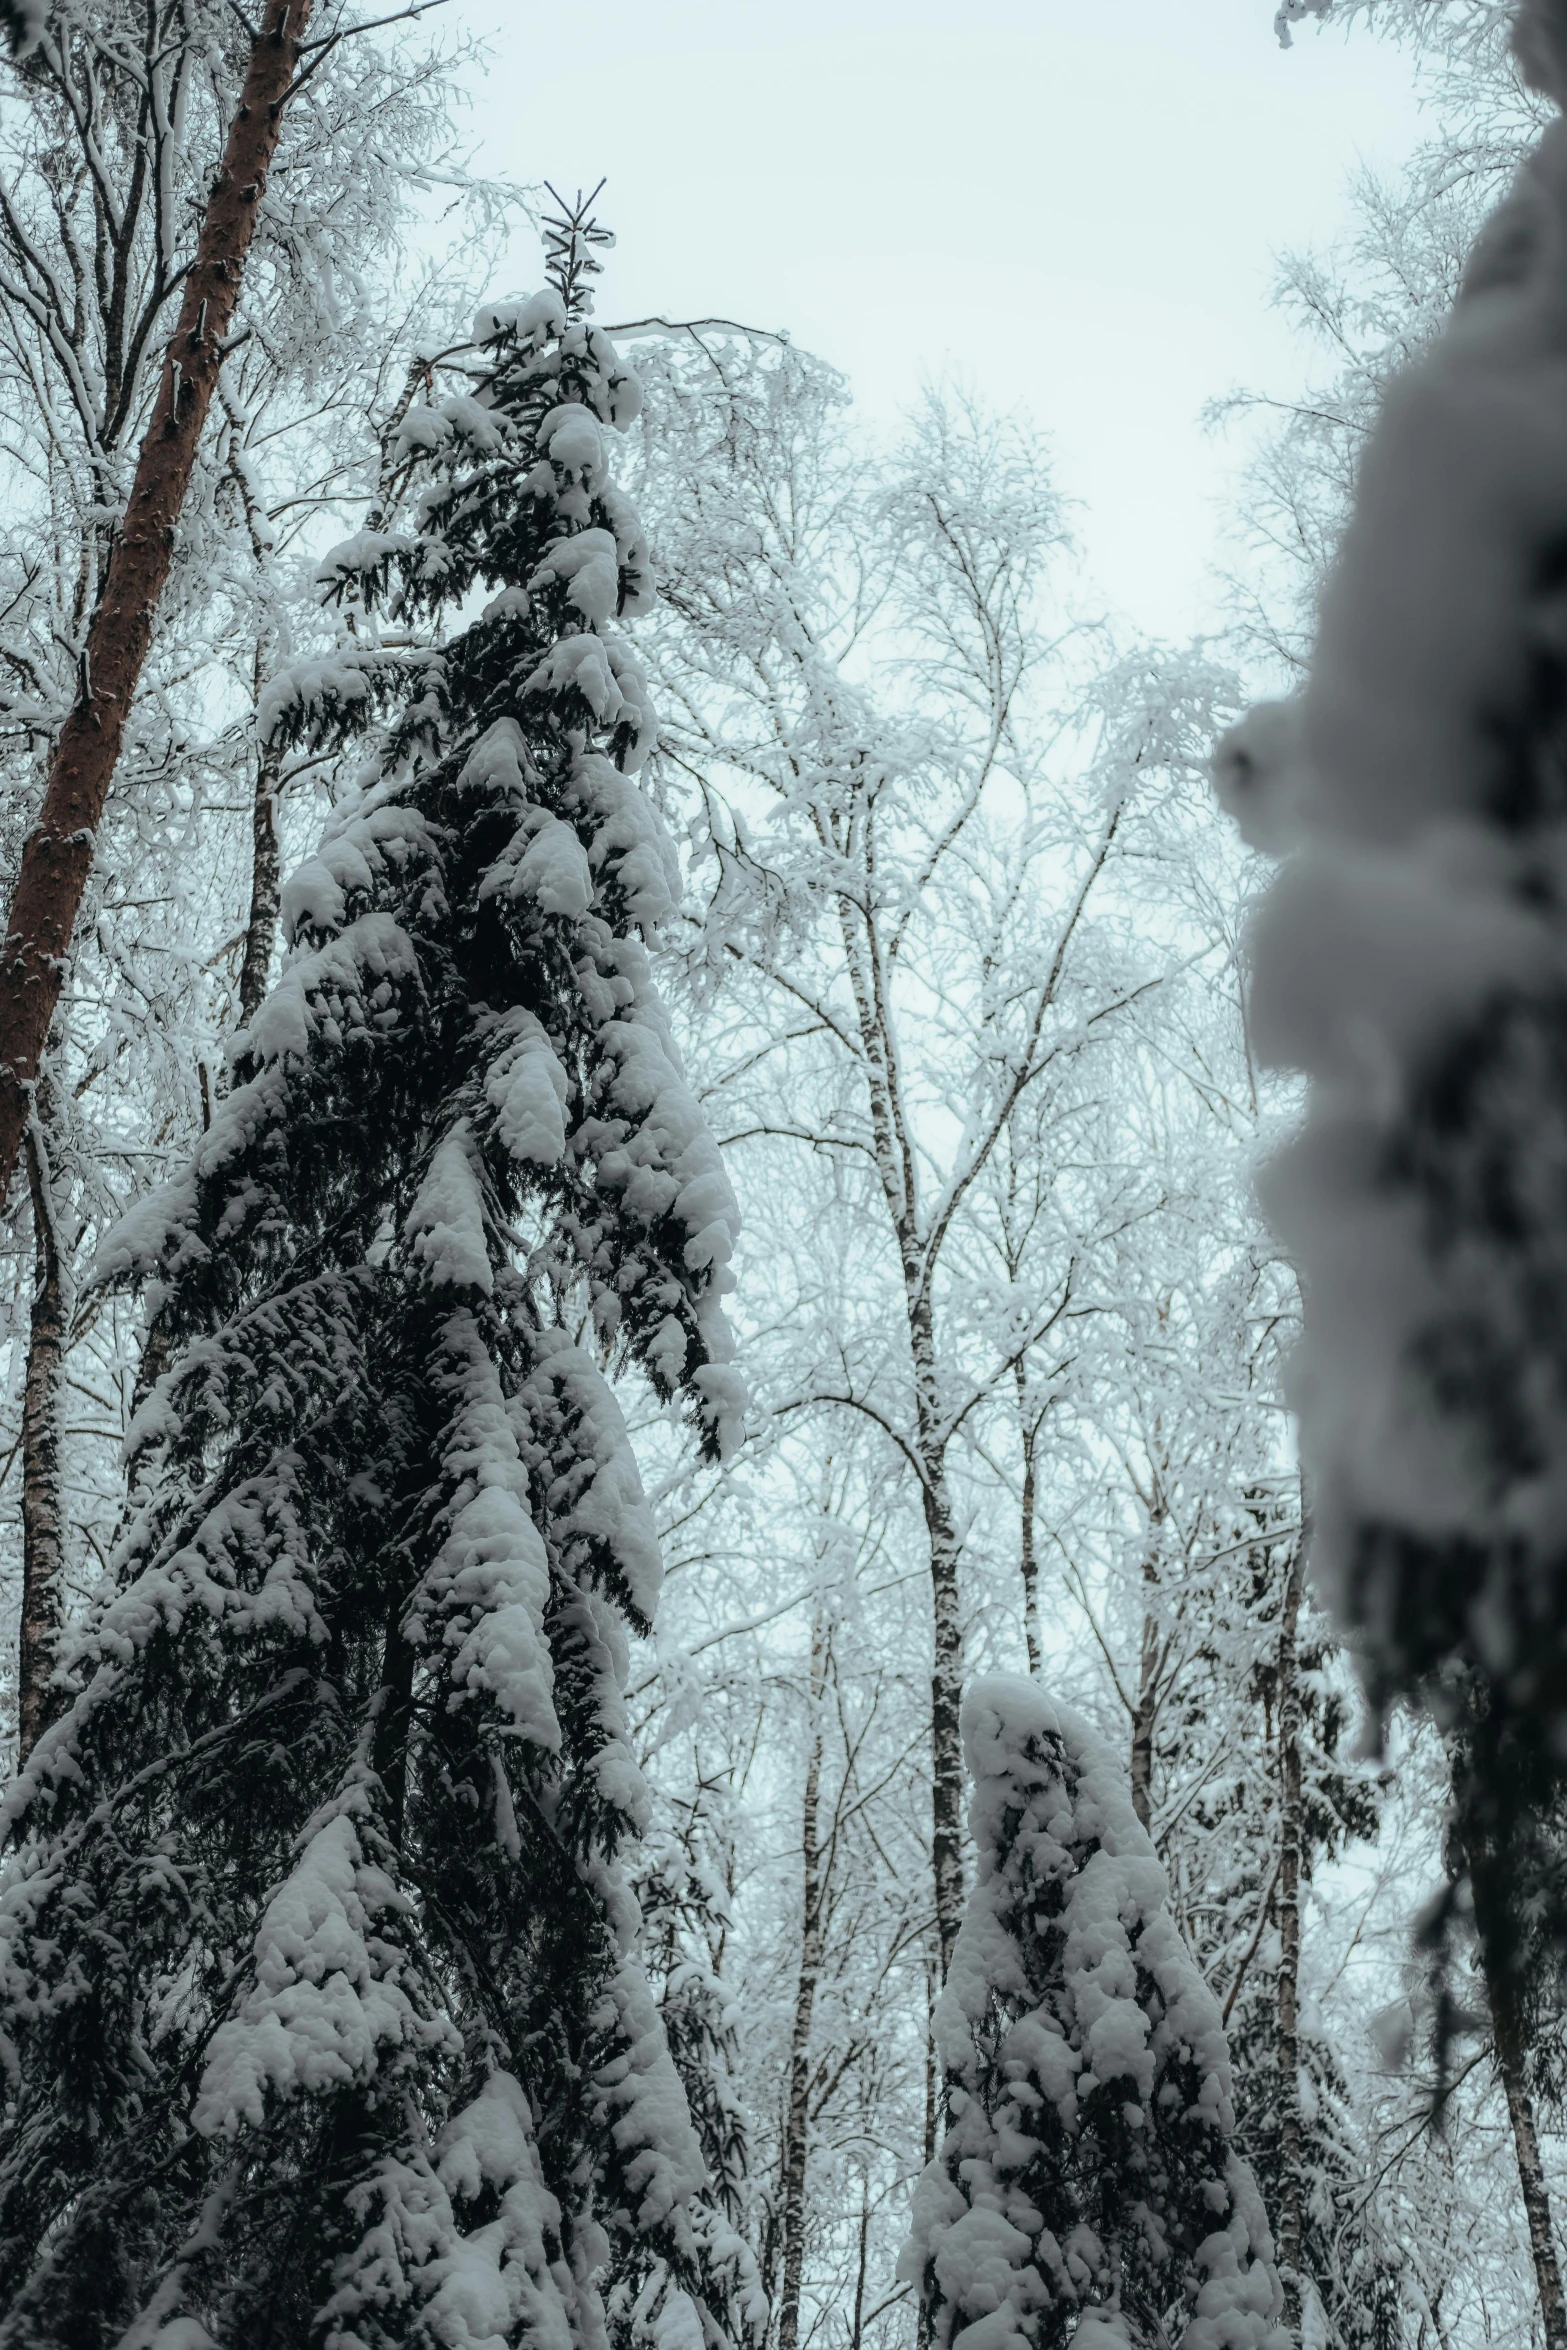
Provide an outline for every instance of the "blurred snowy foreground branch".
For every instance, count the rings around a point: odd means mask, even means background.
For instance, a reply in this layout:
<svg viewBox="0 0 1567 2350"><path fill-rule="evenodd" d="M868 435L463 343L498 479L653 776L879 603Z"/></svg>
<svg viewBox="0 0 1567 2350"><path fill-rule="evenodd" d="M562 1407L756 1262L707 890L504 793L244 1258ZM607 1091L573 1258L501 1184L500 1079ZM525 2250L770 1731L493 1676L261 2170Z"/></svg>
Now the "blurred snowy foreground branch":
<svg viewBox="0 0 1567 2350"><path fill-rule="evenodd" d="M1548 1823L1562 1801L1567 1715L1567 434L1567 124L1553 119L1475 246L1453 316L1426 355L1392 386L1363 458L1355 509L1325 594L1311 676L1298 700L1257 709L1220 745L1219 792L1256 846L1289 852L1255 927L1253 1021L1260 1053L1312 1082L1305 1129L1265 1175L1264 1203L1303 1273L1307 1321L1293 1388L1316 1513L1314 1573L1358 1643L1373 1703L1418 1699L1444 1726L1455 1768L1454 1846L1491 1964L1508 1971L1541 1918L1563 1943L1567 1901ZM1525 80L1560 106L1567 94L1567 8L1541 0L1519 12L1513 48Z"/></svg>

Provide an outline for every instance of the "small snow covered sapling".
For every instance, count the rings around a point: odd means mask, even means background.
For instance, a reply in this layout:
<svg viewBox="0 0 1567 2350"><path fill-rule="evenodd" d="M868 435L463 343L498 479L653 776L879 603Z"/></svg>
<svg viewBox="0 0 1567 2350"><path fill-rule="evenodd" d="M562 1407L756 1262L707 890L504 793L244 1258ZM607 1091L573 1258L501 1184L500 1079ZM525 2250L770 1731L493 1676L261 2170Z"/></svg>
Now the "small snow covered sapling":
<svg viewBox="0 0 1567 2350"><path fill-rule="evenodd" d="M1306 1331L1293 1379L1315 1518L1313 1576L1356 1638L1374 1704L1420 1699L1462 1745L1460 1840L1507 1892L1480 1929L1504 1972L1523 1912L1550 1913L1567 1948L1567 1876L1538 1825L1560 1806L1567 1739L1567 584L1567 122L1553 121L1476 244L1453 315L1429 351L1391 386L1360 464L1355 506L1323 602L1311 673L1299 702L1255 712L1219 751L1218 787L1258 846L1291 851L1255 926L1252 1027L1264 1059L1307 1073L1312 1089L1304 1131L1266 1174L1263 1201L1302 1274ZM1567 7L1531 0L1518 11L1514 48L1528 80L1567 103Z"/></svg>
<svg viewBox="0 0 1567 2350"><path fill-rule="evenodd" d="M1220 2012L1170 1914L1167 1876L1133 1810L1122 1765L1087 1726L1022 1677L992 1676L973 1683L962 1709L977 1875L935 2021L953 2120L944 2145L919 2182L902 2271L921 2291L937 2350L1061 2350L1072 2340L1083 2350L1286 2350L1282 2295L1261 2198L1236 2146L1230 2070Z"/></svg>
<svg viewBox="0 0 1567 2350"><path fill-rule="evenodd" d="M193 1161L106 1241L99 1277L150 1283L156 1375L134 1425L132 1506L111 1579L67 1665L68 1704L7 1799L14 1850L0 1894L0 2344L128 2343L603 2348L606 2300L655 2288L668 2322L715 2346L756 2324L755 2271L705 2192L703 2158L645 1973L625 1856L648 1816L624 1709L628 1633L651 1623L660 1555L607 1363L634 1359L716 1455L735 1439L742 1404L721 1300L737 1214L655 991L645 939L673 904L672 855L635 777L653 734L639 671L614 624L651 594L637 517L608 477L609 437L635 414L640 390L584 310L594 231L578 214L558 224L545 292L480 313L465 391L403 418L410 528L362 534L324 569L359 605L339 657L278 681L270 713L283 740L369 732L369 760L284 899L290 946L278 983L235 1046L235 1079ZM395 645L380 643L377 596L393 599ZM473 589L493 591L478 618L455 619Z"/></svg>

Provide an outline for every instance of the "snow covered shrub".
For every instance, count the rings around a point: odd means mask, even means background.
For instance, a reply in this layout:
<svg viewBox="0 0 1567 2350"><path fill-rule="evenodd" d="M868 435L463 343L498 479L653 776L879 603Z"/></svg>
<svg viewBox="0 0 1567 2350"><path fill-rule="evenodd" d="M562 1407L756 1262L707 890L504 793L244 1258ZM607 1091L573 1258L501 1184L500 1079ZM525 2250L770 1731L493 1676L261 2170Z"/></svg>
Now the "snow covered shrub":
<svg viewBox="0 0 1567 2350"><path fill-rule="evenodd" d="M1313 668L1300 702L1255 712L1220 749L1219 788L1261 846L1293 848L1255 929L1254 1037L1267 1059L1308 1073L1312 1098L1303 1134L1267 1174L1264 1201L1302 1272L1306 1332L1294 1379L1316 1521L1313 1574L1357 1639L1374 1703L1417 1694L1466 1742L1464 1841L1502 1858L1502 1875L1567 1914L1561 1881L1529 1826L1552 1803L1567 1745L1567 505L1567 123L1550 125L1475 247L1454 315L1427 355L1392 386L1363 456L1354 511L1323 601ZM1567 94L1567 11L1555 0L1522 9L1515 44L1531 80L1559 101Z"/></svg>
<svg viewBox="0 0 1567 2350"><path fill-rule="evenodd" d="M1235 2150L1231 2075L1219 2011L1170 1915L1167 1876L1133 1811L1122 1766L1089 1727L1022 1677L994 1676L973 1683L962 1709L977 1875L935 2021L953 2120L946 2142L919 2182L903 2269L923 2294L934 2344L976 2350L1059 2350L1074 2338L1087 2350L1179 2342L1185 2350L1285 2350L1281 2295L1264 2211L1250 2172Z"/></svg>
<svg viewBox="0 0 1567 2350"><path fill-rule="evenodd" d="M589 230L563 223L544 293L481 312L461 394L407 411L400 434L414 526L363 534L325 568L355 609L340 658L297 671L272 697L278 735L316 741L385 710L359 781L284 894L290 950L194 1160L110 1235L99 1279L150 1283L155 1375L132 1429L133 1499L110 1581L66 1667L66 1709L6 1801L14 1850L0 1897L0 2342L11 2345L431 2345L603 2350L605 2293L673 2292L690 2340L723 2341L726 2283L746 2284L704 2192L703 2158L645 1974L625 1855L647 1815L622 1699L628 1632L649 1627L660 1581L659 1549L606 1365L630 1356L716 1455L734 1440L742 1404L721 1305L736 1209L655 993L645 939L671 904L670 853L634 778L653 736L638 669L613 625L650 596L637 518L608 477L608 443L640 392L584 309ZM479 618L447 635L436 625L476 588L495 591Z"/></svg>

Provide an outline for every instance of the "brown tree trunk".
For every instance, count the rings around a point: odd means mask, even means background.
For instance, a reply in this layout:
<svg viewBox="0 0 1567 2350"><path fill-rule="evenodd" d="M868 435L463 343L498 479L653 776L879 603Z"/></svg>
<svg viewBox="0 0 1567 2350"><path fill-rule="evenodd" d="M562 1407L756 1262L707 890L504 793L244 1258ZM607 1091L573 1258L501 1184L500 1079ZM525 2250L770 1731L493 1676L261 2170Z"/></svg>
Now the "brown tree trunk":
<svg viewBox="0 0 1567 2350"><path fill-rule="evenodd" d="M35 1236L36 1269L23 1404L22 1469L23 1582L20 1630L18 1768L22 1768L54 1714L49 1678L54 1667L62 1610L64 1531L61 1486L61 1412L67 1328L66 1281L55 1223L47 1157L34 1131L26 1139Z"/></svg>
<svg viewBox="0 0 1567 2350"><path fill-rule="evenodd" d="M0 962L0 1202L10 1188L27 1116L129 711L150 647L156 607L171 570L176 532L198 450L313 0L268 0L208 206L125 516L112 550L101 598L88 630L78 695L54 748L39 822L25 843Z"/></svg>
<svg viewBox="0 0 1567 2350"><path fill-rule="evenodd" d="M778 2308L778 2350L797 2350L804 2255L809 2122L810 2041L813 2010L822 1968L824 1885L818 1833L822 1752L822 1706L826 1679L828 1635L826 1615L819 1606L813 1619L810 1676L811 1727L802 1808L803 1911L801 1953L790 2047L788 2098L782 2155L781 2236L782 2277Z"/></svg>
<svg viewBox="0 0 1567 2350"><path fill-rule="evenodd" d="M1286 2322L1293 2328L1300 2324L1303 2233L1302 2121L1299 2087L1299 2047L1298 2024L1302 1826L1301 1710L1298 1668L1298 1627L1304 1587L1304 1546L1297 1542L1292 1552L1285 1591L1279 1642L1280 1848L1277 1888L1280 1959L1276 1990L1277 2041L1280 2101L1280 2205L1278 2215L1278 2258L1286 2300Z"/></svg>

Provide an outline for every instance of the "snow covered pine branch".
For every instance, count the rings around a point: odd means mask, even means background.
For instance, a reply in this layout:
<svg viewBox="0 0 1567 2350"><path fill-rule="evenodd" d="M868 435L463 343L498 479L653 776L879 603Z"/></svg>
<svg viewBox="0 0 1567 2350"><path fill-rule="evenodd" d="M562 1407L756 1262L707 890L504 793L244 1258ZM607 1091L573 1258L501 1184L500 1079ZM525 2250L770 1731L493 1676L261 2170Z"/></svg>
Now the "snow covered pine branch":
<svg viewBox="0 0 1567 2350"><path fill-rule="evenodd" d="M737 1217L716 1150L681 1075L644 941L671 904L671 852L634 778L654 733L637 666L613 624L651 598L638 518L608 478L606 436L636 413L641 391L584 311L589 225L562 223L545 292L480 313L468 392L406 414L401 444L419 500L412 530L363 535L326 566L330 589L358 606L341 654L279 682L270 717L285 741L374 727L363 777L284 896L291 947L275 990L235 1045L235 1080L188 1170L136 1208L104 1245L99 1279L148 1283L156 1373L134 1425L132 1503L112 1582L64 1666L67 1706L7 1801L14 1850L0 1901L0 2344L218 2343L593 2346L674 2335L717 2350L766 2318L752 2261L715 2200L645 1974L623 1855L647 1816L622 1702L628 1631L650 1625L661 1561L603 1354L634 1358L716 1455L737 1438L742 1401L720 1298ZM483 617L410 657L408 635L487 584ZM376 610L391 597L402 651L377 649Z"/></svg>
<svg viewBox="0 0 1567 2350"><path fill-rule="evenodd" d="M936 2350L1146 2350L1287 2350L1282 2294L1260 2195L1236 2147L1233 2093L1221 2013L1170 1913L1167 1876L1133 1810L1123 1767L1089 1727L1022 1677L995 1675L973 1683L962 1708L977 1875L935 2021L953 2120L946 2142L919 2182L903 2271L921 2290Z"/></svg>
<svg viewBox="0 0 1567 2350"><path fill-rule="evenodd" d="M1543 1826L1560 1801L1567 1739L1567 515L1567 122L1552 122L1476 245L1453 316L1426 355L1392 386L1364 454L1354 512L1325 595L1311 676L1299 702L1258 709L1220 746L1218 788L1257 846L1292 849L1255 927L1253 1025L1263 1056L1312 1080L1305 1131L1265 1176L1264 1199L1304 1278L1305 1334L1294 1382L1316 1518L1314 1574L1356 1639L1374 1703L1419 1697L1447 1729L1458 1809L1454 1827L1493 1986L1520 1962L1525 1912L1548 1916L1567 1941L1561 1841ZM1528 80L1560 104L1567 99L1567 7L1536 0L1520 11L1513 44Z"/></svg>

